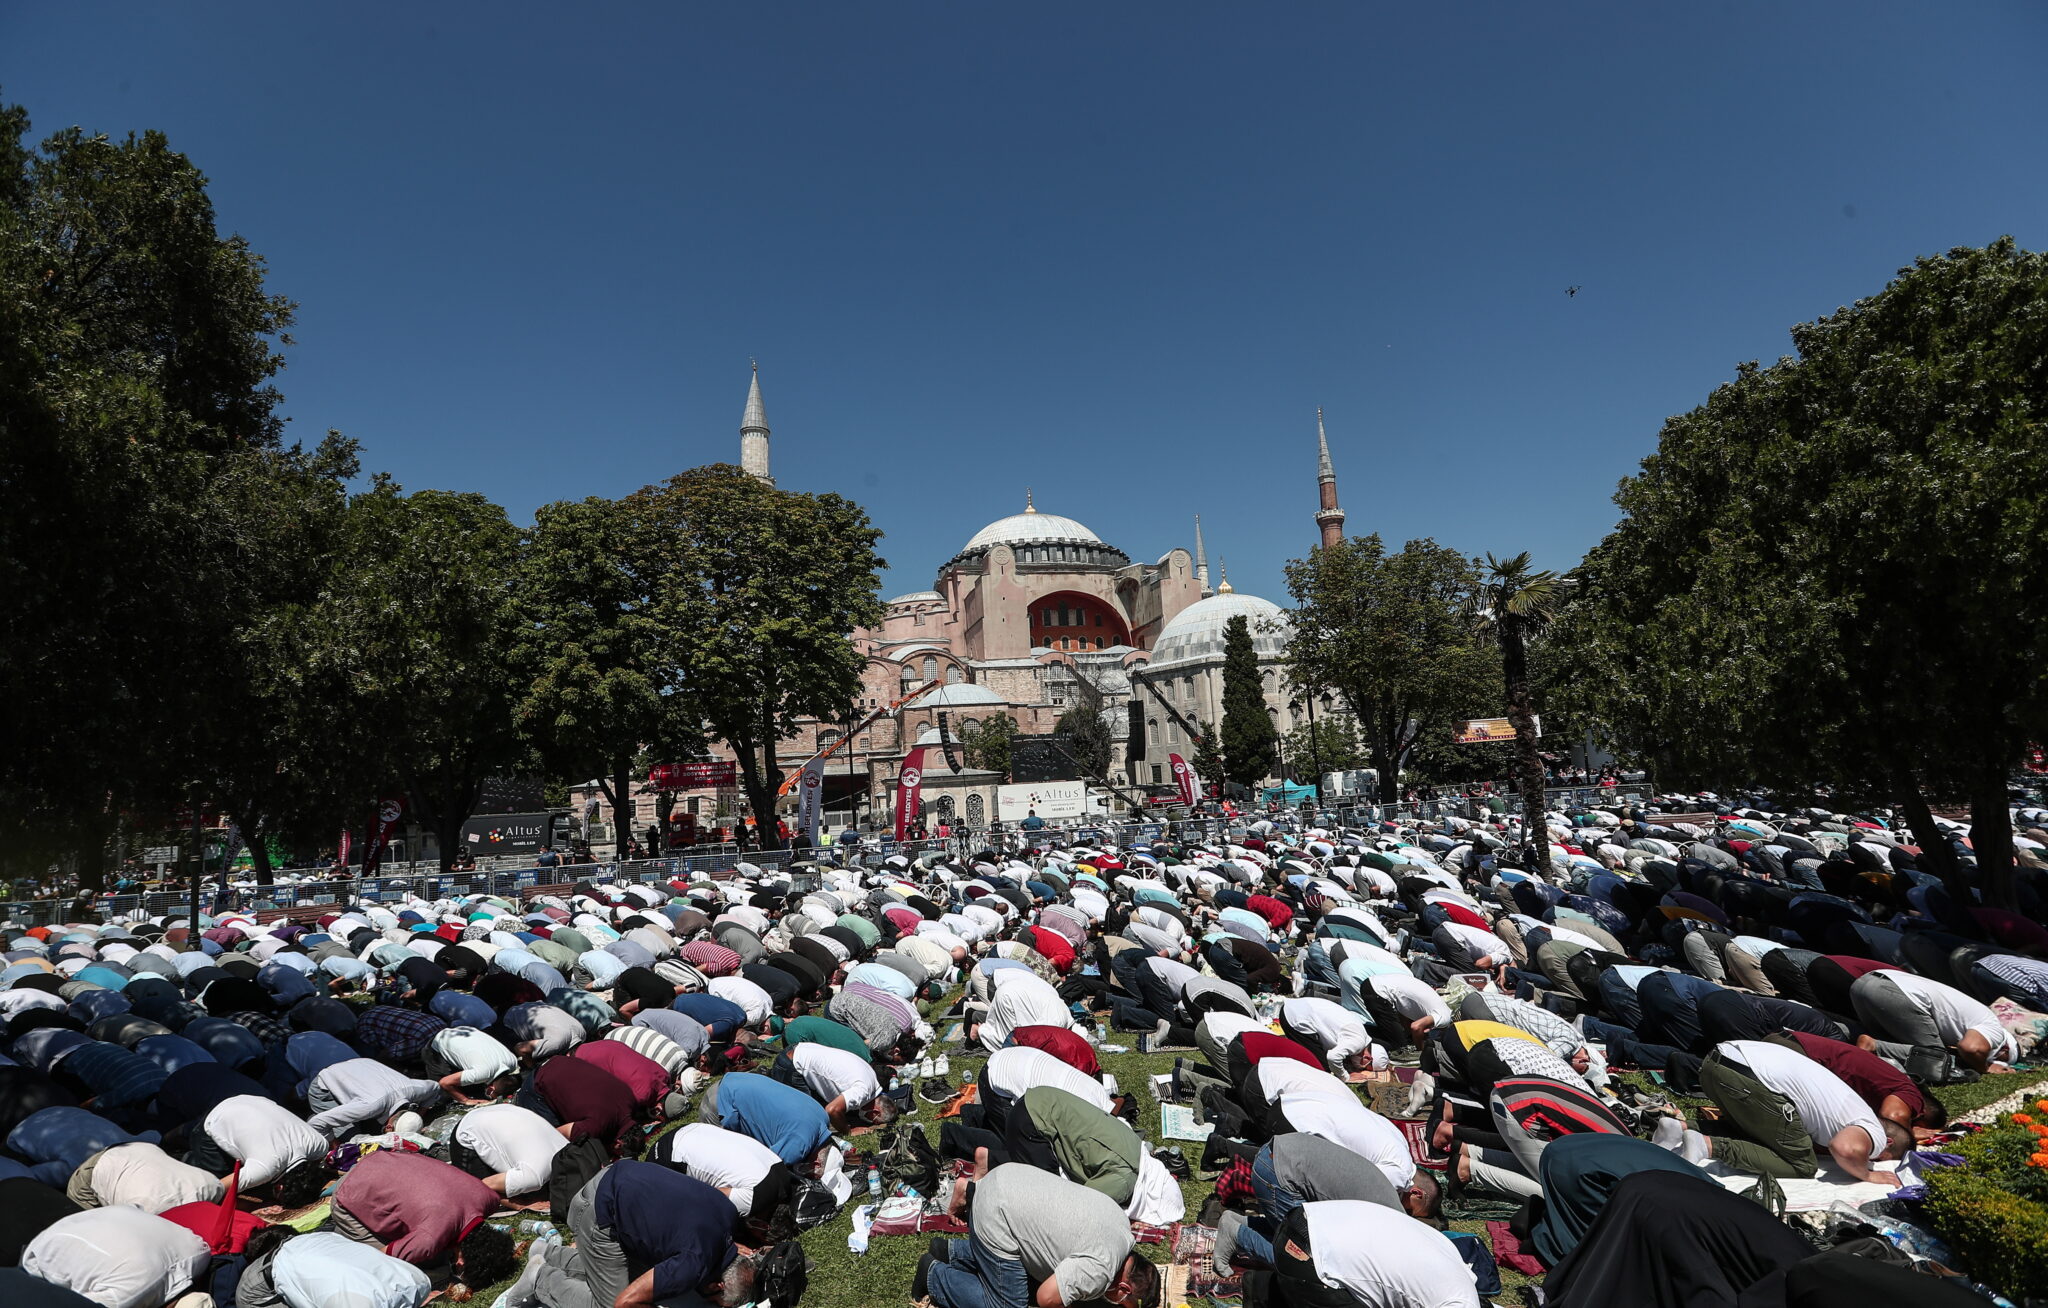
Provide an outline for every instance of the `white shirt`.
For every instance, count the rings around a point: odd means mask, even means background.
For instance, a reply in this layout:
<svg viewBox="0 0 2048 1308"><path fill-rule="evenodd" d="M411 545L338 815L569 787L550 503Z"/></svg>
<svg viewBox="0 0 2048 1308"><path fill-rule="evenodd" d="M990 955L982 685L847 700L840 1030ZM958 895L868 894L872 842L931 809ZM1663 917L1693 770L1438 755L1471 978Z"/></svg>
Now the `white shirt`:
<svg viewBox="0 0 2048 1308"><path fill-rule="evenodd" d="M1412 1184L1416 1166L1405 1137L1393 1123L1366 1107L1347 1086L1324 1073L1313 1074L1327 1078L1327 1085L1296 1078L1287 1073L1290 1082L1270 1096L1291 1126L1348 1148L1380 1169L1398 1191ZM1292 1059L1265 1059L1258 1066L1263 1084L1269 1065L1290 1063L1304 1072L1313 1072Z"/></svg>
<svg viewBox="0 0 2048 1308"><path fill-rule="evenodd" d="M359 1243L337 1233L323 1230L293 1238L278 1250L271 1267L272 1286L290 1308L416 1308L431 1292L431 1282L421 1269L384 1253L372 1245Z"/></svg>
<svg viewBox="0 0 2048 1308"><path fill-rule="evenodd" d="M671 1134L662 1145L668 1159L692 1177L725 1191L741 1216L750 1216L755 1188L781 1160L772 1149L749 1136L709 1123L698 1122L686 1125Z"/></svg>
<svg viewBox="0 0 2048 1308"><path fill-rule="evenodd" d="M2016 1043L1989 1007L1954 987L1911 973L1887 970L1881 973L1932 1017L1944 1042L1953 1047L1970 1030L1983 1035L1989 1043L1993 1059L2009 1060L2017 1055Z"/></svg>
<svg viewBox="0 0 2048 1308"><path fill-rule="evenodd" d="M579 1021L564 1010L545 1003L531 1002L513 1006L504 1013L503 1022L506 1029L519 1042L535 1041L532 1059L537 1063L550 1056L567 1052L582 1042L588 1033Z"/></svg>
<svg viewBox="0 0 2048 1308"><path fill-rule="evenodd" d="M1824 1151L1839 1131L1851 1126L1859 1127L1870 1139L1869 1159L1875 1160L1887 1144L1883 1126L1872 1109L1853 1089L1823 1065L1797 1051L1766 1041L1730 1040L1716 1045L1716 1052L1748 1067L1760 1083L1791 1101L1813 1141Z"/></svg>
<svg viewBox="0 0 2048 1308"><path fill-rule="evenodd" d="M461 1072L460 1084L464 1086L483 1085L501 1076L519 1072L519 1061L501 1042L474 1027L456 1026L437 1032L428 1043L437 1056Z"/></svg>
<svg viewBox="0 0 2048 1308"><path fill-rule="evenodd" d="M1365 1200L1313 1201L1302 1206L1316 1276L1327 1286L1346 1290L1365 1308L1479 1308L1480 1301L1472 1274L1448 1238L1403 1212Z"/></svg>
<svg viewBox="0 0 2048 1308"><path fill-rule="evenodd" d="M223 1100L203 1118L203 1130L223 1152L242 1162L241 1186L258 1187L274 1181L295 1165L310 1164L323 1158L329 1146L328 1138L304 1120L265 1096L243 1095Z"/></svg>
<svg viewBox="0 0 2048 1308"><path fill-rule="evenodd" d="M1015 1101L1032 1088L1048 1086L1067 1091L1106 1112L1114 1111L1112 1100L1101 1083L1044 1050L1027 1046L1010 1046L997 1049L987 1060L981 1079L989 1091Z"/></svg>
<svg viewBox="0 0 2048 1308"><path fill-rule="evenodd" d="M1153 1225L1168 1225L1182 1220L1186 1214L1185 1198L1178 1183L1161 1163L1154 1158L1148 1145L1143 1151L1131 1200L1124 1211L1132 1221Z"/></svg>
<svg viewBox="0 0 2048 1308"><path fill-rule="evenodd" d="M1343 1067L1346 1059L1365 1050L1370 1042L1369 1033L1359 1017L1335 1002L1317 997L1304 997L1284 1000L1281 1011L1283 1022L1318 1037L1325 1047L1325 1057L1333 1068Z"/></svg>
<svg viewBox="0 0 2048 1308"><path fill-rule="evenodd" d="M495 1173L505 1174L507 1195L514 1196L540 1190L551 1179L554 1156L568 1143L554 1127L532 1110L515 1104L492 1104L476 1108L459 1118L454 1139L476 1153Z"/></svg>
<svg viewBox="0 0 2048 1308"><path fill-rule="evenodd" d="M1053 986L1025 969L1005 969L1016 972L1015 978L1007 978L995 991L980 1029L980 1039L986 1049L999 1052L1015 1029L1025 1026L1046 1025L1067 1029L1072 1028L1072 1014Z"/></svg>
<svg viewBox="0 0 2048 1308"><path fill-rule="evenodd" d="M67 1216L40 1232L22 1251L21 1270L84 1296L104 1308L159 1308L191 1285L210 1263L208 1245L195 1233L163 1218L131 1207L94 1208Z"/></svg>
<svg viewBox="0 0 2048 1308"><path fill-rule="evenodd" d="M881 1088L871 1065L853 1052L813 1042L800 1045L790 1052L791 1060L813 1093L826 1104L843 1095L848 1111L864 1109L879 1095Z"/></svg>
<svg viewBox="0 0 2048 1308"><path fill-rule="evenodd" d="M1424 1017L1431 1018L1436 1026L1445 1026L1453 1020L1449 1006L1435 989L1409 972L1376 975L1366 978L1363 983L1404 1017L1412 1021Z"/></svg>
<svg viewBox="0 0 2048 1308"><path fill-rule="evenodd" d="M219 1203L225 1191L218 1177L171 1157L154 1143L138 1142L114 1146L98 1155L91 1176L91 1189L102 1206L129 1206L153 1214L190 1202Z"/></svg>
<svg viewBox="0 0 2048 1308"><path fill-rule="evenodd" d="M708 993L731 1002L744 1009L749 1027L758 1026L767 1021L773 1012L773 999L764 988L741 976L725 976L711 979L708 984Z"/></svg>
<svg viewBox="0 0 2048 1308"><path fill-rule="evenodd" d="M1241 1013L1225 1011L1212 1011L1204 1016L1197 1029L1198 1035L1207 1034L1217 1045L1226 1046L1237 1036L1249 1032L1270 1030L1267 1023Z"/></svg>

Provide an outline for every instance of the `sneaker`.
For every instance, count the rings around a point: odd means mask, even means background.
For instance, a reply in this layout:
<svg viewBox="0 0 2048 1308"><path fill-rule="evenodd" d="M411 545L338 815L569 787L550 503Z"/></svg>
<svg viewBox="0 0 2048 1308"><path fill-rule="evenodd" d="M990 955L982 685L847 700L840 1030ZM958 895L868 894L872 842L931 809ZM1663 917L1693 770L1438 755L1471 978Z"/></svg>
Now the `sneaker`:
<svg viewBox="0 0 2048 1308"><path fill-rule="evenodd" d="M1171 1176L1180 1181L1190 1180L1191 1169L1183 1151L1177 1146L1156 1149L1153 1155Z"/></svg>
<svg viewBox="0 0 2048 1308"><path fill-rule="evenodd" d="M938 1077L929 1077L919 1084L917 1091L918 1097L928 1103L945 1103L953 1097L954 1091L950 1083Z"/></svg>

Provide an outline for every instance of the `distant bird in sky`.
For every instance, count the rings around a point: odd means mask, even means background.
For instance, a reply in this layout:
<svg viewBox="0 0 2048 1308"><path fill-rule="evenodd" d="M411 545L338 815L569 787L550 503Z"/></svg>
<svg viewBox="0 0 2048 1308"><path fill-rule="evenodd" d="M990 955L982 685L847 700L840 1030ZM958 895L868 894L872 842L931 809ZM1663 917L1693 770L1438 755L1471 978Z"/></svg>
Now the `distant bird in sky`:
<svg viewBox="0 0 2048 1308"><path fill-rule="evenodd" d="M1573 285L1568 288L1567 293L1568 297L1575 297L1582 287L1581 285Z"/></svg>

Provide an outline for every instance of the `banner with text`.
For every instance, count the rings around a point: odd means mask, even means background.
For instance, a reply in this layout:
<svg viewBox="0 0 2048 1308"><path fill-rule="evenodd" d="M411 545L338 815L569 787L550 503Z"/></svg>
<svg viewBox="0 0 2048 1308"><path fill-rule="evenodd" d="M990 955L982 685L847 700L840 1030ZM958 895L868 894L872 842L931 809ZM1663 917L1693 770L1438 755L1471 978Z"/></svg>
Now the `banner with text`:
<svg viewBox="0 0 2048 1308"><path fill-rule="evenodd" d="M909 751L899 772L896 798L894 836L897 841L907 840L919 812L925 752L924 747L916 747Z"/></svg>
<svg viewBox="0 0 2048 1308"><path fill-rule="evenodd" d="M1179 753L1169 753L1169 760L1171 769L1179 794L1179 802L1190 807L1197 803L1201 795L1200 777Z"/></svg>
<svg viewBox="0 0 2048 1308"><path fill-rule="evenodd" d="M817 847L822 814L824 774L827 760L820 756L805 765L799 787L797 821L797 829L803 832L813 847Z"/></svg>
<svg viewBox="0 0 2048 1308"><path fill-rule="evenodd" d="M1076 780L999 785L997 791L997 818L1006 823L1018 822L1035 812L1038 817L1049 820L1084 817L1087 811L1087 782Z"/></svg>

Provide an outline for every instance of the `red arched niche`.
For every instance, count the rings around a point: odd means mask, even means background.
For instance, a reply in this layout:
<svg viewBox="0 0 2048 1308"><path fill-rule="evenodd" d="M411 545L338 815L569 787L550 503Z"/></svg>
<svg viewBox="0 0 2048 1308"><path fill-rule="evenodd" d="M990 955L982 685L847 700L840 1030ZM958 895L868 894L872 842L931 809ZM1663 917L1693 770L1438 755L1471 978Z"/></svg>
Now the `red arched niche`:
<svg viewBox="0 0 2048 1308"><path fill-rule="evenodd" d="M1114 608L1097 597L1074 591L1058 591L1033 599L1029 605L1030 644L1034 650L1050 649L1068 651L1103 649L1129 643L1129 628Z"/></svg>

